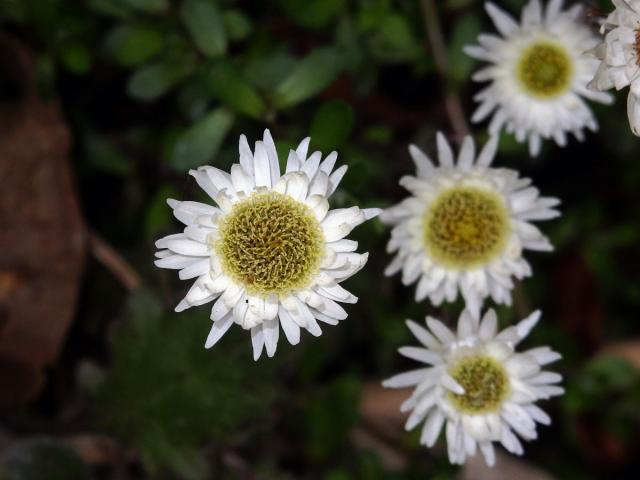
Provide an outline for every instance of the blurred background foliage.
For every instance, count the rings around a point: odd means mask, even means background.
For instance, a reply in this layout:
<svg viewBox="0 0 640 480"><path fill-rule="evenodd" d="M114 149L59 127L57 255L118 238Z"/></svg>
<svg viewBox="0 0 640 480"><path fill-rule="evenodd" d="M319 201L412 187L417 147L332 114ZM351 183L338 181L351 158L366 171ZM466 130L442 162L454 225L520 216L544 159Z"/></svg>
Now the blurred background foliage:
<svg viewBox="0 0 640 480"><path fill-rule="evenodd" d="M467 116L473 110L471 73L476 66L460 49L491 27L478 0L271 0L0 0L1 31L29 48L35 59L38 97L59 104L73 140L70 158L87 227L129 265L141 283L126 289L96 259L87 261L73 323L44 388L33 402L2 408L2 478L7 480L104 479L307 478L342 479L483 479L477 464L460 469L449 466L442 445L430 452L418 447L416 433L403 433L396 400L375 387L382 378L410 366L395 353L398 346L413 341L402 320L433 314L453 323L461 303L439 309L413 302L413 291L384 276L386 231L377 221L361 226L354 235L363 250L372 252L367 267L346 286L362 299L349 309L349 319L313 340L307 335L296 349L281 340L276 358L252 362L248 336L234 328L212 351L203 348L209 325L207 306L176 315L172 310L188 287L171 273L153 268L153 240L178 229L165 198L206 200L186 171L207 163L226 169L237 159L237 138L242 132L255 141L266 126L271 129L283 162L290 147L310 134L314 150L337 151L350 169L332 205L390 206L405 195L396 180L414 170L405 147L413 141L431 154L437 129L457 142L442 99L447 95L458 97ZM532 159L511 137L503 136L497 165L519 169L546 194L563 199L563 218L541 226L557 247L553 254L531 254L535 275L517 287L515 308L498 308L504 326L540 307L545 315L529 344L547 343L565 356L558 368L566 377L567 396L544 405L553 415L554 425L541 428L539 441L527 446L525 458L507 478L598 478L638 478L640 415L640 250L640 161L640 141L629 133L622 97L613 108L593 106L601 125L600 133L564 149L548 145L540 158ZM427 37L424 5L435 4L446 44L449 72L438 72ZM3 69L0 94L3 103L21 102L20 91ZM585 2L588 23L610 9L609 1ZM525 3L518 0L497 2L515 12ZM478 141L486 139L484 126L473 127Z"/></svg>

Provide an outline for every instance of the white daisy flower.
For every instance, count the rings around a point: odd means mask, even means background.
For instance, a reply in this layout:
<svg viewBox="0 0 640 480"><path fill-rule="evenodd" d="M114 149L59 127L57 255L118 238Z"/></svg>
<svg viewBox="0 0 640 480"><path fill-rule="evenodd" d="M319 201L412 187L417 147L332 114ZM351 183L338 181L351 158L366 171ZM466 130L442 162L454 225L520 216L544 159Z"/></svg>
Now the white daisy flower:
<svg viewBox="0 0 640 480"><path fill-rule="evenodd" d="M527 336L540 317L539 310L517 324L498 333L496 313L490 309L480 321L466 310L460 316L456 334L438 320L427 317L426 322L431 332L411 320L406 324L424 347L401 347L399 351L401 355L426 364L426 367L399 374L383 382L384 387L396 388L415 387L413 394L402 404L401 411L411 413L404 427L409 431L424 422L419 442L429 447L434 445L445 422L449 461L454 464L462 464L479 449L490 467L496 463L493 442L500 442L509 452L520 455L524 452L518 437L528 441L537 438L536 422L547 425L551 423L549 416L534 403L564 393L564 389L556 385L563 379L558 373L540 370L542 366L560 359L561 355L546 347L539 347L518 354L514 348Z"/></svg>
<svg viewBox="0 0 640 480"><path fill-rule="evenodd" d="M384 211L380 217L383 222L393 226L387 251L398 252L384 273L390 276L401 271L403 284L409 285L417 281L416 302L428 297L435 306L446 300L453 303L460 291L471 312L478 313L485 297L491 296L496 303L511 305L512 276L520 279L531 275L531 268L522 255L523 249L550 251L553 247L545 236L530 221L545 220L559 216L559 212L553 208L560 203L558 199L539 196L539 192L527 178L520 178L515 170L490 168L497 146L497 137L492 137L476 158L474 142L470 136L465 138L456 162L452 150L442 134L437 133L438 167L419 149L411 144L409 151L417 167L417 176L405 176L399 181L412 195L400 203Z"/></svg>
<svg viewBox="0 0 640 480"><path fill-rule="evenodd" d="M603 103L611 103L612 96L590 90L586 87L597 69L597 61L582 54L599 43L597 37L579 18L582 11L579 4L562 11L562 0L550 0L545 10L539 0L531 0L522 10L520 25L515 19L492 3L486 3L486 9L501 36L490 34L481 34L478 39L479 45L465 47L464 51L472 57L492 64L473 74L474 81L491 83L474 97L480 104L472 117L472 122L479 122L492 115L489 132L496 135L504 128L521 143L528 141L530 155L535 156L540 152L542 139L554 139L558 145L565 146L567 142L567 133L571 133L581 141L584 137L583 129L597 130L597 122L584 98Z"/></svg>
<svg viewBox="0 0 640 480"><path fill-rule="evenodd" d="M290 344L299 343L301 327L317 337L322 333L318 321L334 325L348 316L338 302L355 303L358 299L338 284L363 268L369 254L357 254L357 242L345 238L354 227L377 215L380 209L361 209L357 207L329 210L328 198L335 190L347 170L345 165L333 171L338 154L334 151L322 161L320 151L307 156L310 138L304 139L295 151L290 151L286 165L286 173L281 175L277 153L269 131L265 130L263 140L257 142L253 153L244 135L240 136L239 163L232 166L230 174L211 166L205 166L190 172L200 186L215 202L217 206L188 201L167 200L176 218L186 225L183 233L168 236L157 241L157 267L177 269L182 280L197 278L186 296L175 309L179 311L216 300L210 313L213 324L205 346L210 349L235 322L251 332L254 360L258 360L264 347L269 357L275 354L281 326Z"/></svg>
<svg viewBox="0 0 640 480"><path fill-rule="evenodd" d="M606 33L604 41L590 52L601 62L593 80L589 85L592 89L607 90L615 87L617 91L630 86L627 104L628 115L631 128L635 135L640 136L640 0L613 0L615 9L607 18L602 27L602 33Z"/></svg>

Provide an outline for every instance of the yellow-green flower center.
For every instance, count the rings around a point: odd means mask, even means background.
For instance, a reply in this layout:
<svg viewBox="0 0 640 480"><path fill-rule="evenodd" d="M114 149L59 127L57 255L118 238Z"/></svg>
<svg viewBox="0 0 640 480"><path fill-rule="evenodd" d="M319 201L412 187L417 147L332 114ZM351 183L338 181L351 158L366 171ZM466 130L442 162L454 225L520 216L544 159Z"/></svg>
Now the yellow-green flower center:
<svg viewBox="0 0 640 480"><path fill-rule="evenodd" d="M319 268L324 250L324 238L320 224L314 216L310 208L288 196L275 192L256 193L235 205L232 210L222 221L219 227L219 238L214 247L220 257L224 272L241 285L251 294L265 295L270 293L285 294L307 287Z"/></svg>
<svg viewBox="0 0 640 480"><path fill-rule="evenodd" d="M517 69L518 78L525 90L532 96L543 99L549 99L564 93L569 89L573 72L573 63L570 56L562 46L549 42L539 42L525 49L520 58Z"/></svg>
<svg viewBox="0 0 640 480"><path fill-rule="evenodd" d="M449 373L464 389L465 393L460 395L450 392L448 393L449 399L456 408L464 413L475 414L482 414L497 411L510 392L510 386L507 372L501 364L491 357L482 355L462 357L453 367Z"/></svg>
<svg viewBox="0 0 640 480"><path fill-rule="evenodd" d="M490 191L476 187L454 187L443 192L433 203L426 214L424 224L424 239L426 248L432 258L451 268L466 269L486 263L503 251L510 231L510 219L502 199Z"/></svg>

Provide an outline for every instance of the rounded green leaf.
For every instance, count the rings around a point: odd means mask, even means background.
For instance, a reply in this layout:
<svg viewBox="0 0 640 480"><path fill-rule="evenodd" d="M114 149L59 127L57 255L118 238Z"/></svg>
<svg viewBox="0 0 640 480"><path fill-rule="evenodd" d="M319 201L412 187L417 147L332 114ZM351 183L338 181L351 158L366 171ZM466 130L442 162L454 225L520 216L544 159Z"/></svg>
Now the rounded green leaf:
<svg viewBox="0 0 640 480"><path fill-rule="evenodd" d="M159 13L165 11L168 7L169 3L168 0L120 0L117 2L112 2L122 4L132 9L144 11L151 13Z"/></svg>
<svg viewBox="0 0 640 480"><path fill-rule="evenodd" d="M106 40L106 47L107 51L114 59L119 64L125 66L133 66L138 65L150 59L161 51L164 43L162 34L154 28L149 26L135 25L122 25L111 31Z"/></svg>
<svg viewBox="0 0 640 480"><path fill-rule="evenodd" d="M278 107L284 108L292 106L305 100L324 90L336 79L343 69L343 59L337 50L332 48L321 48L312 52L300 62L288 76L277 86L275 102Z"/></svg>
<svg viewBox="0 0 640 480"><path fill-rule="evenodd" d="M66 69L73 73L80 74L86 73L91 66L91 57L88 49L84 44L77 42L69 42L62 45L59 51L59 56L62 63Z"/></svg>
<svg viewBox="0 0 640 480"><path fill-rule="evenodd" d="M346 0L279 0L279 4L289 17L302 26L313 29L325 27L332 23L338 15L344 11L346 7Z"/></svg>
<svg viewBox="0 0 640 480"><path fill-rule="evenodd" d="M231 40L238 41L242 40L247 37L251 30L251 24L247 16L238 10L230 10L223 13L224 26L228 36Z"/></svg>
<svg viewBox="0 0 640 480"><path fill-rule="evenodd" d="M352 108L349 104L342 100L334 100L324 104L317 112L312 122L310 132L310 136L312 140L313 149L326 152L340 148L348 138L352 130L354 122L354 113Z"/></svg>
<svg viewBox="0 0 640 480"><path fill-rule="evenodd" d="M205 0L186 0L182 5L180 9L180 15L184 24L191 35L197 47L208 57L215 57L224 54L226 50L227 44L223 18L217 6L214 4Z"/></svg>
<svg viewBox="0 0 640 480"><path fill-rule="evenodd" d="M150 65L144 66L134 72L128 83L127 88L129 95L139 100L150 101L155 99L165 94L181 80L187 76L192 70L193 66L189 63L181 63L158 62Z"/></svg>
<svg viewBox="0 0 640 480"><path fill-rule="evenodd" d="M266 110L266 105L256 89L244 78L242 74L229 63L224 62L215 65L206 71L204 81L212 95L239 113L255 118L259 118L263 116Z"/></svg>
<svg viewBox="0 0 640 480"><path fill-rule="evenodd" d="M173 166L180 170L185 170L209 163L218 151L232 124L234 119L233 114L225 109L219 108L206 114L205 116L198 120L181 135L177 140L174 146L171 162Z"/></svg>

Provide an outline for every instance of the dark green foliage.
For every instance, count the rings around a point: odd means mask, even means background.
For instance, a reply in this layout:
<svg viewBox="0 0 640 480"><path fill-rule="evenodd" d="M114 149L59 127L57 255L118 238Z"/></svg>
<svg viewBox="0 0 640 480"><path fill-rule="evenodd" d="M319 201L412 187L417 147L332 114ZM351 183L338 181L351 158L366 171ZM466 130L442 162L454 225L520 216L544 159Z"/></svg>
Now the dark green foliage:
<svg viewBox="0 0 640 480"><path fill-rule="evenodd" d="M230 337L213 351L202 348L211 323L204 311L182 314L169 313L150 294L141 293L131 299L129 313L123 325L119 327L113 340L114 363L98 398L98 415L103 425L140 451L144 461L152 470L164 465L187 478L201 478L206 469L198 455L198 450L206 439L228 440L240 433L237 429L255 430L251 424L267 414L275 391L273 382L271 365L252 362L247 336L232 343Z"/></svg>
<svg viewBox="0 0 640 480"><path fill-rule="evenodd" d="M225 138L227 133L232 125L234 117L232 113L222 108L219 108L207 113L190 127L177 139L173 149L172 164L176 169L185 171L211 162Z"/></svg>

